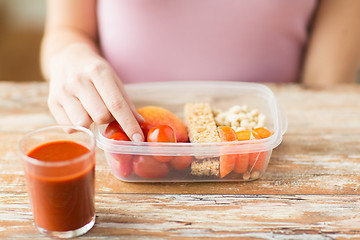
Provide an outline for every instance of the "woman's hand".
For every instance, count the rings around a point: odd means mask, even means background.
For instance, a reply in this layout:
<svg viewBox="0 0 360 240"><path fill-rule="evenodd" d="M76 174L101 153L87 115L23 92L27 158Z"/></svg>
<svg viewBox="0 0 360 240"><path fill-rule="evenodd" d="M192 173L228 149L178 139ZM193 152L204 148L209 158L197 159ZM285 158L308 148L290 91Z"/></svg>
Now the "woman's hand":
<svg viewBox="0 0 360 240"><path fill-rule="evenodd" d="M59 124L68 124L84 126L88 128L93 122L100 124L105 124L115 119L123 128L126 134L134 141L143 141L144 137L138 122L143 121L142 117L137 113L135 108L125 91L122 83L108 62L102 58L99 54L86 44L80 43L74 43L67 46L63 49L52 56L49 63L49 75L50 85L48 103L51 112Z"/></svg>

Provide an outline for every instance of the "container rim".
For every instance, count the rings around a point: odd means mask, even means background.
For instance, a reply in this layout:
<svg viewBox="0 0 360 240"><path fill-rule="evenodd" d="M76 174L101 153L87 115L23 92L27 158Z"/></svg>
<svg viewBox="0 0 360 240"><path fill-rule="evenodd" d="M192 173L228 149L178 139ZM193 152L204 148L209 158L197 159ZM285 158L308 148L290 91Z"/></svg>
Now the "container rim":
<svg viewBox="0 0 360 240"><path fill-rule="evenodd" d="M25 162L28 162L34 165L46 167L60 167L80 162L90 157L94 154L96 147L96 139L94 133L90 130L84 127L79 126L61 125L53 125L51 126L45 127L34 130L30 132L23 136L19 142L18 146L18 150L20 153L22 157ZM35 134L53 129L60 129L61 127L65 131L66 128L70 129L74 129L77 131L82 132L86 134L91 138L90 142L91 148L89 148L89 152L86 153L78 157L66 160L53 162L40 160L30 157L23 151L22 147L27 138ZM51 140L48 141L51 142Z"/></svg>
<svg viewBox="0 0 360 240"><path fill-rule="evenodd" d="M234 86L254 91L254 93L267 100L270 105L274 107L272 113L274 128L274 134L266 139L260 139L244 141L232 142L200 143L156 143L140 142L118 141L107 138L102 134L107 124L101 125L94 125L93 130L95 134L98 147L107 152L118 154L151 155L155 154L160 155L176 156L193 155L211 156L220 154L236 154L244 152L250 152L267 151L276 147L281 143L283 134L285 133L287 125L286 116L280 108L272 91L265 85L258 83L227 81L186 81L187 86L191 87L200 86L198 87L225 88L234 88ZM184 82L180 81L164 82L140 83L125 84L125 89L134 92L144 90L151 88L162 89L176 88L180 86L184 87Z"/></svg>
<svg viewBox="0 0 360 240"><path fill-rule="evenodd" d="M276 136L273 135L265 139L261 139L242 141L226 142L204 143L158 143L142 142L120 141L106 138L101 132L101 128L99 126L95 126L95 133L98 147L107 152L117 154L149 155L180 156L198 155L209 156L219 155L220 151L223 154L235 154L249 152L267 151L274 148L273 144L276 140Z"/></svg>

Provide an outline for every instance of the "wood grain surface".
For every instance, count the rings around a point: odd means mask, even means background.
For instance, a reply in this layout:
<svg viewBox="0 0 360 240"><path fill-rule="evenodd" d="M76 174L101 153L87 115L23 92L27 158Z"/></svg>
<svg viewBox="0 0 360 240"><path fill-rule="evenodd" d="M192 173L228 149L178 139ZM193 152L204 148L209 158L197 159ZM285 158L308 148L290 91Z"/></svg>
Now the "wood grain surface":
<svg viewBox="0 0 360 240"><path fill-rule="evenodd" d="M268 85L274 92L281 106L287 114L289 126L281 145L274 149L270 162L265 174L261 179L251 182L193 183L125 183L113 178L102 151L97 148L96 183L96 208L97 218L95 227L81 239L209 239L214 238L237 239L360 239L360 198L359 194L360 170L360 85L342 85L336 88L320 91L305 89L298 85ZM18 141L29 131L55 123L47 108L47 84L38 82L22 83L0 82L0 237L7 239L47 239L38 233L34 226L20 156L18 152Z"/></svg>

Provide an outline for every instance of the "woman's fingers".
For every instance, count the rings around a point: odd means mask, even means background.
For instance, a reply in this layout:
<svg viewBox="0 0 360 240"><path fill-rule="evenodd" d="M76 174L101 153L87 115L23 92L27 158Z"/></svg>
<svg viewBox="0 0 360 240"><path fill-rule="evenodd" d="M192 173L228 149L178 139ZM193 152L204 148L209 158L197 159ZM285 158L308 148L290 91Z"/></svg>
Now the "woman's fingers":
<svg viewBox="0 0 360 240"><path fill-rule="evenodd" d="M121 125L127 135L134 141L144 141L144 136L138 123L144 120L137 112L120 81L109 64L91 49L78 45L72 45L56 55L51 62L50 77L50 92L52 104L49 104L51 111L58 123L78 125L89 127L93 121L100 124L110 123L114 118Z"/></svg>
<svg viewBox="0 0 360 240"><path fill-rule="evenodd" d="M73 125L78 126L82 126L88 128L89 128L92 122L93 122L89 115L86 111L83 106L80 102L79 99L71 95L63 94L60 98L60 103L65 111L66 115Z"/></svg>
<svg viewBox="0 0 360 240"><path fill-rule="evenodd" d="M92 77L93 83L98 92L106 106L112 115L123 128L124 131L131 140L139 142L144 141L144 137L142 131L136 118L135 117L133 112L127 101L124 98L121 90L116 83L117 79L114 73L110 70L111 68L104 63L100 63L93 66L89 70Z"/></svg>
<svg viewBox="0 0 360 240"><path fill-rule="evenodd" d="M72 123L68 117L65 111L61 105L55 101L50 98L49 97L48 103L49 109L51 113L54 117L57 123L61 125L71 125Z"/></svg>
<svg viewBox="0 0 360 240"><path fill-rule="evenodd" d="M88 81L87 81L82 84L82 86L79 90L77 95L80 101L84 108L88 113L94 122L98 124L105 124L110 122L114 119L112 115L107 108L101 97L92 82Z"/></svg>
<svg viewBox="0 0 360 240"><path fill-rule="evenodd" d="M130 98L125 90L125 89L122 83L118 78L116 82L125 100L128 104L131 110L138 122L143 122L145 121L143 117L137 112L135 107Z"/></svg>

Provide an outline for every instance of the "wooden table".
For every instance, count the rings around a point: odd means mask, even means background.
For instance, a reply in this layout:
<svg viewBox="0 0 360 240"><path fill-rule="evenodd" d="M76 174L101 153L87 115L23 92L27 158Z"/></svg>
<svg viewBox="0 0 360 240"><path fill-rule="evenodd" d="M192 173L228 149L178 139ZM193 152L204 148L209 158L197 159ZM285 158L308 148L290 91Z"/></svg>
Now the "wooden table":
<svg viewBox="0 0 360 240"><path fill-rule="evenodd" d="M96 184L96 223L94 228L81 238L86 239L103 239L107 238L132 239L211 239L215 238L244 239L360 239L360 198L359 194L360 170L360 85L344 85L331 90L322 91L308 90L296 85L269 85L276 95L280 104L285 110L288 116L289 126L281 145L274 150L267 170L263 178L253 182L203 183L125 183L115 179L112 175L101 150L97 149ZM34 226L24 179L21 160L17 146L20 139L24 134L32 130L55 123L48 111L46 102L48 90L46 83L22 83L0 82L0 237L12 239L47 239L38 233Z"/></svg>

